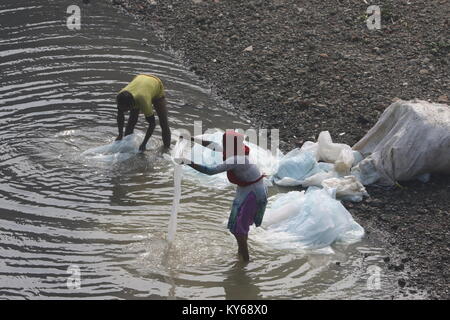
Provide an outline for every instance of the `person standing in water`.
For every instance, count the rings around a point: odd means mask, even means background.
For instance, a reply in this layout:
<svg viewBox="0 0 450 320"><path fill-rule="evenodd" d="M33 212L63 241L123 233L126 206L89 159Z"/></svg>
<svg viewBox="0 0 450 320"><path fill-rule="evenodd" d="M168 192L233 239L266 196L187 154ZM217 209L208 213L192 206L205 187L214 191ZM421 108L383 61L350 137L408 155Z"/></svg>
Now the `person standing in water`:
<svg viewBox="0 0 450 320"><path fill-rule="evenodd" d="M145 151L147 143L153 133L155 126L154 108L158 116L162 132L162 139L165 148L170 148L171 134L168 122L168 113L163 84L161 80L155 76L147 74L140 74L135 77L127 86L120 90L116 98L118 111L117 116L117 122L119 134L116 140L120 140L125 136L132 134L138 119L139 113L143 113L147 122L149 124L143 141L139 148L141 152ZM130 111L127 126L123 135L124 119L124 113Z"/></svg>
<svg viewBox="0 0 450 320"><path fill-rule="evenodd" d="M190 140L199 143L216 151L222 151L223 157L223 163L213 166L206 166L194 163L183 159L183 163L204 174L212 175L227 171L227 176L230 182L237 185L236 193L232 205L227 227L237 240L239 258L245 262L249 262L249 255L247 242L248 238L249 227L254 223L257 227L261 225L267 204L267 189L263 181L264 176L255 164L250 163L249 156L250 148L244 144L244 135L238 133L234 131L226 131L223 135L222 142L222 146L210 141L202 140L196 140L193 136Z"/></svg>

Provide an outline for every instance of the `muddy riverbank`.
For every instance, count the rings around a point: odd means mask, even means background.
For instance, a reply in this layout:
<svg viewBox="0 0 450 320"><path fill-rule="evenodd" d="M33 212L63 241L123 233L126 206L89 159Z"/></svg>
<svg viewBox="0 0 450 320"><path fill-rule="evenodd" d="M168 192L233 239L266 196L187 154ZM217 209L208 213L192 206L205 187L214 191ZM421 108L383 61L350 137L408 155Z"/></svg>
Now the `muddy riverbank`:
<svg viewBox="0 0 450 320"><path fill-rule="evenodd" d="M447 1L410 2L406 1L376 1L382 8L382 24L380 30L368 30L366 23L366 10L371 1L346 0L329 2L314 0L309 1L277 0L270 1L256 0L244 1L206 0L182 1L110 0L121 12L131 14L159 36L167 48L180 54L185 63L202 79L211 84L219 97L227 101L257 127L279 128L283 152L299 146L306 140L314 140L322 130L328 130L336 141L353 145L373 126L384 109L398 98L407 100L415 98L448 104L450 45L447 35L449 6ZM411 182L402 184L403 188L388 190L369 187L370 198L358 204L345 204L355 218L365 227L370 236L379 238L392 253L385 259L385 268L411 273L408 279L399 276L398 283L400 289L406 293L420 289L426 290L431 298L450 299L450 239L449 235L450 219L450 180L448 176L433 176L429 183Z"/></svg>

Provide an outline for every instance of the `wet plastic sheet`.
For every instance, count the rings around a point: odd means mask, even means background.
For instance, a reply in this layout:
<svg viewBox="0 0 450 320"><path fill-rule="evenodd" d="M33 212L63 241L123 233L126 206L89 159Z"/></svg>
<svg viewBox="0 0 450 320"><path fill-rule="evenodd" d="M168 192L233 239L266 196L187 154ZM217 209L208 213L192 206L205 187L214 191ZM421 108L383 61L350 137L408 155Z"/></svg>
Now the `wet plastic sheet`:
<svg viewBox="0 0 450 320"><path fill-rule="evenodd" d="M360 172L355 172L355 177L349 177L352 166L360 162L363 156L357 151L353 151L349 145L333 143L329 132L325 131L320 133L318 142L314 143L309 141L305 142L300 149L296 148L280 158L277 170L272 179L275 184L288 187L297 186L310 187L308 186L325 187L329 190L333 190L338 198L353 201L361 201L363 197L368 195L363 185L356 179L361 177ZM331 161L329 162L317 162L318 159L324 161Z"/></svg>
<svg viewBox="0 0 450 320"><path fill-rule="evenodd" d="M124 161L130 158L139 152L139 147L144 137L142 133L138 132L130 135L125 136L122 140L117 141L113 141L112 143L105 145L88 149L80 155L90 160L102 162L111 164Z"/></svg>
<svg viewBox="0 0 450 320"><path fill-rule="evenodd" d="M392 185L397 181L411 180L429 173L450 173L450 106L443 104L437 104L419 100L405 101L400 100L389 106L383 113L378 121L360 141L354 145L353 149L361 152L366 158L354 172L360 175L365 184L372 182L376 178L373 167L379 175L379 184Z"/></svg>
<svg viewBox="0 0 450 320"><path fill-rule="evenodd" d="M308 250L324 249L325 248L332 252L329 246L335 242L352 243L359 241L364 235L364 230L359 224L355 222L351 215L339 201L335 199L324 189L311 187L305 192L293 191L285 194L277 195L269 199L269 202L262 225L263 230L254 229L255 240L264 242L272 247L283 249L290 249L294 248Z"/></svg>

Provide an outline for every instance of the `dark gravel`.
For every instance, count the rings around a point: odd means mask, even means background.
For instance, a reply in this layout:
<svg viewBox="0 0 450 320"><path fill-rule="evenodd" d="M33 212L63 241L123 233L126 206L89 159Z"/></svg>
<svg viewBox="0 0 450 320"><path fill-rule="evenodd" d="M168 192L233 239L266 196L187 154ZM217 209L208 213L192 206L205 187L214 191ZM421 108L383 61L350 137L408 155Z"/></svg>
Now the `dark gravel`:
<svg viewBox="0 0 450 320"><path fill-rule="evenodd" d="M322 130L328 130L336 141L353 145L373 126L382 112L397 98L407 100L415 98L448 104L450 83L448 73L450 57L449 19L450 7L448 0L418 1L308 0L192 0L109 0L122 11L131 14L158 35L167 49L177 53L189 68L213 87L219 96L245 115L255 127L279 128L284 152L300 145L307 140L314 140ZM385 260L387 268L402 272L406 270L410 276L406 279L399 275L398 283L400 291L413 293L418 289L427 291L430 298L450 299L450 183L449 176L434 175L429 183L409 182L390 190L368 187L371 197L358 204L344 203L352 214L373 237L375 233L391 253ZM369 31L366 24L366 10L370 3L382 6L382 29Z"/></svg>

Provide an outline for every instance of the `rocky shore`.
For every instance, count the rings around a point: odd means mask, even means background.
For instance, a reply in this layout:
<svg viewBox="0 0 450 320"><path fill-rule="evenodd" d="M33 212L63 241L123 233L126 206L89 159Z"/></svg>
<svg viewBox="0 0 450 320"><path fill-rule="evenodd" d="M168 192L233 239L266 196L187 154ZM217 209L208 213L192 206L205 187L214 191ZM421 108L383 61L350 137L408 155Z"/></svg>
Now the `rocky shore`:
<svg viewBox="0 0 450 320"><path fill-rule="evenodd" d="M254 127L279 128L283 152L299 146L306 140L315 140L321 131L328 130L336 141L353 145L373 126L382 112L396 99L409 100L415 98L448 104L450 83L448 71L450 59L450 41L448 37L450 5L447 0L420 1L394 0L340 0L332 1L310 0L108 0L117 8L139 20L161 39L166 48L178 53L186 65L213 87L218 96L228 102L252 122ZM398 278L399 289L405 294L424 289L432 299L450 299L450 177L434 175L429 183L412 181L390 190L368 187L369 198L360 203L344 203L347 208L368 233L384 243L391 253L385 260L385 267L410 275ZM366 23L368 16L366 11L370 4L381 5L381 30L369 30Z"/></svg>

